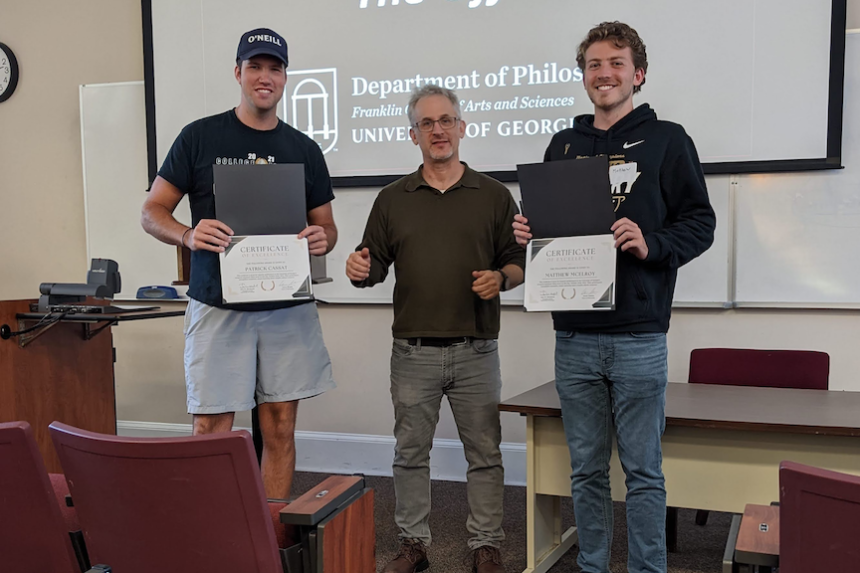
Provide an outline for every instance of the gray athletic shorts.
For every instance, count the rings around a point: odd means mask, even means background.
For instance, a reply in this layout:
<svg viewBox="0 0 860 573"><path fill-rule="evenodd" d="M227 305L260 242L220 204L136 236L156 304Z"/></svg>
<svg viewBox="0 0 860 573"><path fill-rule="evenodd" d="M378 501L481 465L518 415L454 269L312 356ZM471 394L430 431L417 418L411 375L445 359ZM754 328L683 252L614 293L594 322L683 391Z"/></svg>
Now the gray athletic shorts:
<svg viewBox="0 0 860 573"><path fill-rule="evenodd" d="M216 308L192 299L187 306L184 329L186 342L184 355L188 412L192 414L214 414L249 410L259 403L292 401L315 396L335 387L329 355L324 344L316 305L311 303L270 311L239 311Z"/></svg>

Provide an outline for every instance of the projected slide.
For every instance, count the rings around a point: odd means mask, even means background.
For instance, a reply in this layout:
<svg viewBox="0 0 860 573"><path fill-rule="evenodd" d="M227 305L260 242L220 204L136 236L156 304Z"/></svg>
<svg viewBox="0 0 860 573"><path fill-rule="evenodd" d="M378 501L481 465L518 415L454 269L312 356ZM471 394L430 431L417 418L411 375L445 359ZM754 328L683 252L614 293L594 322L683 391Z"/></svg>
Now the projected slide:
<svg viewBox="0 0 860 573"><path fill-rule="evenodd" d="M575 105L581 96L573 96L573 84L582 81L582 72L576 67L560 67L557 62L545 63L539 68L532 64L513 66L501 65L497 72L482 73L474 69L462 74L439 76L416 74L411 78L371 79L361 76L348 76L346 89L339 89L337 68L291 71L282 116L289 123L317 140L325 153L334 151L352 155L355 160L368 153L389 152L396 143L394 162L406 147L405 164L380 165L371 168L355 166L351 171L381 174L408 171L416 156L403 143L411 143L407 113L408 98L413 89L430 83L456 90L460 98L461 112L466 122L466 138L484 140L480 143L502 149L506 139L542 135L546 139L556 132L572 126ZM511 169L514 155L506 152L502 157L482 159L482 168ZM579 105L579 113L587 111L586 102ZM511 95L507 87L515 88L516 95ZM554 94L548 98L541 92ZM380 148L375 151L361 148Z"/></svg>
<svg viewBox="0 0 860 573"><path fill-rule="evenodd" d="M510 171L518 163L539 162L552 134L571 126L575 117L592 111L575 58L577 45L590 27L604 20L623 20L636 27L648 47L649 65L646 83L634 103L651 103L660 118L682 123L696 141L703 163L822 158L826 152L830 43L831 0L683 0L594 2L586 0L257 0L153 0L157 143L159 163L183 124L236 106L240 92L231 72L240 33L259 26L273 27L287 39L290 55L288 82L278 115L321 145L333 176L399 175L413 171L421 160L410 139L406 107L411 90L429 82L456 90L467 129L460 156L481 171ZM804 80L787 82L800 71Z"/></svg>

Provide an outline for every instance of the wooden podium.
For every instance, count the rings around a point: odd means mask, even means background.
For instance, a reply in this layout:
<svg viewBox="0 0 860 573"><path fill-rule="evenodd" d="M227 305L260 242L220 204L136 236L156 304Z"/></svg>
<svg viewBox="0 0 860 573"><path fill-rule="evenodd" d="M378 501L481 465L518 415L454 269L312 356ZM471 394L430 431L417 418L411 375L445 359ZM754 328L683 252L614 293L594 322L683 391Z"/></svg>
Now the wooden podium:
<svg viewBox="0 0 860 573"><path fill-rule="evenodd" d="M58 322L22 347L18 337L0 341L0 422L27 421L31 426L48 471L58 473L62 471L49 434L48 425L55 420L87 430L110 434L116 434L115 396L113 363L114 355L110 325L88 341L85 336L83 323ZM30 312L30 300L0 301L0 324L7 324L16 331L23 327L35 325L36 320L20 321L16 315Z"/></svg>
<svg viewBox="0 0 860 573"><path fill-rule="evenodd" d="M157 312L122 314L71 314L51 323L51 317L45 321L48 325L25 334L0 341L0 422L29 421L49 472L62 473L48 430L50 422L58 421L86 430L108 434L116 434L116 411L114 373L115 352L113 346L111 327L119 322L166 316L182 315L184 311L163 311ZM0 325L8 324L14 332L33 326L45 317L45 313L33 313L30 306L35 300L0 301ZM101 305L106 301L88 301Z"/></svg>

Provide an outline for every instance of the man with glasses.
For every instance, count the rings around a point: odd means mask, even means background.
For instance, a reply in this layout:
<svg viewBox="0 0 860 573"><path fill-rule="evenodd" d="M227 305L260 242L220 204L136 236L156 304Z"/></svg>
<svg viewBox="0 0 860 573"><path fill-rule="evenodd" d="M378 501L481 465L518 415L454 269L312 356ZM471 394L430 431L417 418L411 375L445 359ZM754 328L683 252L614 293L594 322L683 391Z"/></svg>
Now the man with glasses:
<svg viewBox="0 0 860 573"><path fill-rule="evenodd" d="M396 447L393 468L396 499L395 521L400 529L400 552L385 568L384 573L410 573L428 569L427 548L430 544L430 451L443 395L448 397L469 466L467 476L469 548L473 551L474 572L503 573L500 553L504 475L500 450L501 432L499 413L501 382L497 340L500 322L499 292L522 283L525 251L517 244L509 223L517 210L509 191L498 181L478 173L459 161L459 144L465 133L465 123L460 117L459 100L453 91L429 84L413 92L407 108L412 142L420 147L424 161L417 171L383 188L374 203L361 244L347 259L346 274L356 287L369 287L384 281L393 262L396 276L391 367L391 393L394 406Z"/></svg>

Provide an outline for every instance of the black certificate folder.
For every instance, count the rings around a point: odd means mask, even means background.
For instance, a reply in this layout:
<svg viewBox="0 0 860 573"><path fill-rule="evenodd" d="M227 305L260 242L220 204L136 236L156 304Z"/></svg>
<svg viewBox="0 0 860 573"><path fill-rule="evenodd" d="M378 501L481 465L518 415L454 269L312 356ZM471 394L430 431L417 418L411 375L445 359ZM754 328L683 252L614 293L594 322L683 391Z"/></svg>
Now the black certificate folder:
<svg viewBox="0 0 860 573"><path fill-rule="evenodd" d="M288 235L300 233L306 226L306 202L304 164L271 164L253 165L214 165L213 169L216 218L230 227L236 235Z"/></svg>
<svg viewBox="0 0 860 573"><path fill-rule="evenodd" d="M610 186L608 157L604 156L548 162L536 164L518 165L517 169L522 198L523 215L527 218L533 237L537 239L609 234L615 218Z"/></svg>

